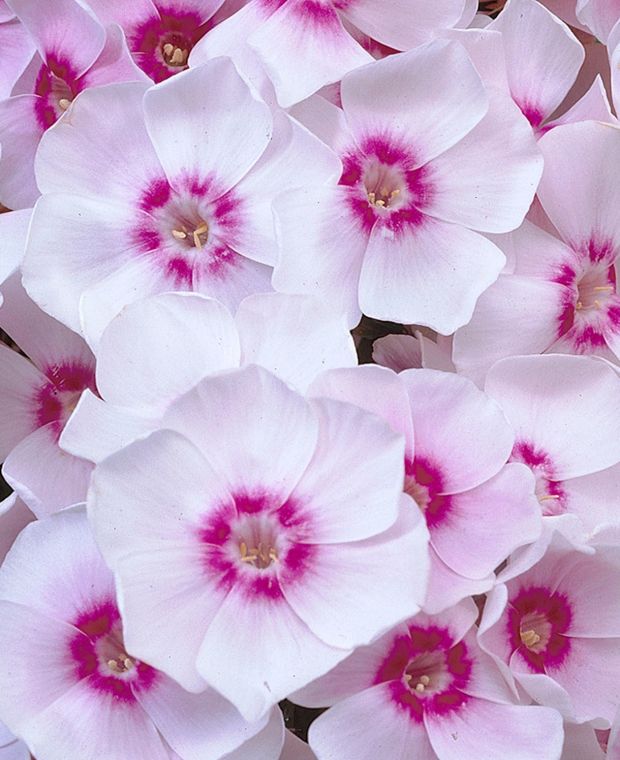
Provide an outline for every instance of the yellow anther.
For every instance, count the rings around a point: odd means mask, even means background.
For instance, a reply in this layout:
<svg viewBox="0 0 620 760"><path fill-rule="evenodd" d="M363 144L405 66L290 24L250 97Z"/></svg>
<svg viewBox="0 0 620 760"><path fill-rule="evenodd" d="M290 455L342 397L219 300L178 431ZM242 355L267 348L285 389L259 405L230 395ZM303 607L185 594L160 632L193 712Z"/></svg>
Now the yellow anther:
<svg viewBox="0 0 620 760"><path fill-rule="evenodd" d="M606 286L597 286L593 288L593 291L600 292L611 292L614 290L614 286L610 285Z"/></svg>
<svg viewBox="0 0 620 760"><path fill-rule="evenodd" d="M174 50L174 46L170 43L166 43L163 47L163 51L166 56L170 57L172 54Z"/></svg>
<svg viewBox="0 0 620 760"><path fill-rule="evenodd" d="M561 499L560 495L557 495L550 494L539 497L540 502L548 500Z"/></svg>
<svg viewBox="0 0 620 760"><path fill-rule="evenodd" d="M417 683L419 684L416 684L415 689L416 692L421 693L425 691L425 685L421 683Z"/></svg>
<svg viewBox="0 0 620 760"><path fill-rule="evenodd" d="M419 680L422 685L427 686L430 684L430 677L427 675L422 675Z"/></svg>
<svg viewBox="0 0 620 760"><path fill-rule="evenodd" d="M173 237L177 239L178 240L183 240L187 238L187 234L186 232L181 230L173 229L172 232Z"/></svg>
<svg viewBox="0 0 620 760"><path fill-rule="evenodd" d="M530 648L534 646L539 643L541 639L540 635L536 633L533 629L528 629L530 630L520 632L520 636L521 640L526 647Z"/></svg>
<svg viewBox="0 0 620 760"><path fill-rule="evenodd" d="M66 98L61 98L58 102L59 107L62 111L66 111L69 107L71 104L71 100L70 100Z"/></svg>

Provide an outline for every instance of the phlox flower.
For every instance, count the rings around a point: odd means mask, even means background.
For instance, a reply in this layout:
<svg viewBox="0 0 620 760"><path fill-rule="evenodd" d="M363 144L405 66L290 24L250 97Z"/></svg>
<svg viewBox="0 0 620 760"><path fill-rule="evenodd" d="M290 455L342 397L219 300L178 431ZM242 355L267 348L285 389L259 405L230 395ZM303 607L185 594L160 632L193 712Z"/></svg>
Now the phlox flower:
<svg viewBox="0 0 620 760"><path fill-rule="evenodd" d="M618 432L620 421L620 378L612 368L600 360L567 355L547 355L504 359L496 364L487 375L485 390L499 404L515 431L516 437L510 459L528 466L536 477L536 493L543 516L548 525L585 539L602 526L619 524L618 491L620 484L620 443Z"/></svg>
<svg viewBox="0 0 620 760"><path fill-rule="evenodd" d="M508 271L480 297L471 322L455 333L453 357L457 368L479 381L494 360L515 354L556 352L598 355L618 363L620 355L620 300L616 292L616 264L620 251L620 230L616 210L620 198L614 169L620 160L620 129L612 125L589 122L558 127L547 133L539 143L545 157L545 169L538 192L542 207L548 216L547 227L556 230L556 237L528 223L498 243L506 250L510 249L512 261Z"/></svg>
<svg viewBox="0 0 620 760"><path fill-rule="evenodd" d="M396 627L369 646L360 648L330 672L292 697L302 704L312 706L334 705L310 726L309 741L319 760L374 760L380 756L393 760L476 760L480 758L505 758L509 760L538 757L548 760L559 760L562 746L562 721L557 711L543 707L516 704L496 666L480 649L476 642L474 623L478 611L469 599L437 616L420 614Z"/></svg>
<svg viewBox="0 0 620 760"><path fill-rule="evenodd" d="M465 5L464 0L447 0L430 4L421 0L384 0L379 4L374 0L252 0L236 14L221 23L197 45L191 63L222 55L231 55L242 71L251 77L256 75L257 64L263 68L273 85L279 105L288 107L308 97L325 85L339 81L348 72L371 61L372 57L359 42L359 31L376 41L396 50L408 50L432 39L441 29L453 26L461 20Z"/></svg>
<svg viewBox="0 0 620 760"><path fill-rule="evenodd" d="M0 675L0 713L12 731L22 737L39 760L65 760L79 753L80 760L92 760L100 756L110 760L145 757L154 760L242 760L249 757L277 758L283 741L282 719L278 711L254 724L246 723L231 704L209 688L200 694L189 694L163 673L136 658L124 642L123 627L114 592L113 577L97 550L83 509L66 511L25 528L0 569L0 608L3 622L0 632L0 647L12 656Z"/></svg>
<svg viewBox="0 0 620 760"><path fill-rule="evenodd" d="M617 593L620 569L618 547L600 547L591 555L575 551L563 541L554 541L545 555L535 566L507 583L496 586L488 596L480 625L479 640L483 648L494 657L507 677L513 679L538 703L555 707L569 720L579 722L598 720L600 727L608 727L615 715L618 703L617 675L620 664L620 599Z"/></svg>
<svg viewBox="0 0 620 760"><path fill-rule="evenodd" d="M319 301L311 297L272 293L250 296L242 302L234 317L221 303L195 293L168 293L149 297L128 306L110 324L103 334L97 353L96 379L98 396L89 390L84 392L61 436L61 447L71 453L96 463L139 437L158 428L167 407L207 375L253 363L261 365L302 392L322 370L333 367L356 366L357 359L353 341L341 317L330 313Z"/></svg>
<svg viewBox="0 0 620 760"><path fill-rule="evenodd" d="M218 59L171 78L147 90L138 83L89 90L76 101L69 121L59 124L45 136L37 157L37 178L44 194L35 207L24 265L24 284L31 295L45 310L74 329L83 329L89 342L95 346L105 326L127 304L152 293L176 290L197 291L217 298L232 309L249 293L271 291L270 276L276 254L271 207L271 197L284 189L308 182L323 182L339 174L338 162L324 145L282 113L273 116L265 104L255 99L228 59Z"/></svg>
<svg viewBox="0 0 620 760"><path fill-rule="evenodd" d="M352 326L356 324L362 312L370 317L429 326L446 335L469 320L477 297L497 278L505 259L497 247L477 232L505 232L518 227L531 201L541 172L541 161L531 129L510 98L497 90L487 93L464 48L457 42L436 41L407 53L393 55L350 73L341 81L343 112L323 101L321 114L329 114L333 145L344 162L339 185L309 186L280 195L274 202L280 254L273 276L274 289L287 292L318 292L346 314Z"/></svg>
<svg viewBox="0 0 620 760"><path fill-rule="evenodd" d="M89 496L89 509L98 543L115 574L123 606L125 638L130 649L195 693L210 685L235 704L247 720L255 720L290 692L330 669L354 649L418 610L426 592L427 532L418 510L402 509L403 439L375 416L352 406L325 399L307 401L265 370L254 365L206 379L169 407L160 430L112 455L96 467Z"/></svg>
<svg viewBox="0 0 620 760"><path fill-rule="evenodd" d="M122 0L88 0L88 4L104 24L117 23L124 31L128 46L137 65L156 83L187 69L189 55L195 45L217 22L220 8L224 5L240 5L232 0L184 0L133 0L129 2Z"/></svg>
<svg viewBox="0 0 620 760"><path fill-rule="evenodd" d="M17 209L31 207L39 194L33 171L35 153L41 137L69 108L75 97L85 89L114 82L135 81L145 77L131 60L121 29L114 26L104 28L78 0L8 0L8 5L32 38L34 54L28 62L23 75L12 89L10 98L0 102L0 143L3 147L0 162L0 202L9 208Z"/></svg>
<svg viewBox="0 0 620 760"><path fill-rule="evenodd" d="M95 359L83 339L39 309L26 295L19 281L19 275L15 274L1 287L4 300L0 310L0 326L27 356L0 343L0 457L3 476L38 517L84 500L92 467L91 463L68 454L59 448L58 442L62 429L84 389L95 389Z"/></svg>
<svg viewBox="0 0 620 760"><path fill-rule="evenodd" d="M505 465L514 441L514 434L497 404L465 378L433 370L407 370L397 375L383 368L366 365L351 369L336 369L320 375L310 388L310 395L332 398L359 405L385 418L406 440L404 490L409 508L423 513L430 535L430 570L429 587L424 609L429 612L438 612L468 596L489 590L495 582L494 571L516 548L537 541L541 531L541 521L535 498L533 478L523 465Z"/></svg>

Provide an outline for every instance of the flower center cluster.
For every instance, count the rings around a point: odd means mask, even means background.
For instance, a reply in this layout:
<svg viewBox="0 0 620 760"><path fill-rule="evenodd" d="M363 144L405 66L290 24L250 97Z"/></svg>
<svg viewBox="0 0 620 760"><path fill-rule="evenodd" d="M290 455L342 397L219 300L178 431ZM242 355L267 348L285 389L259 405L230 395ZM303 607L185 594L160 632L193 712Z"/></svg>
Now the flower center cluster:
<svg viewBox="0 0 620 760"><path fill-rule="evenodd" d="M286 542L282 526L278 526L275 516L268 514L241 515L232 527L232 543L238 547L238 555L241 562L258 570L265 570L270 568L279 561L279 550Z"/></svg>
<svg viewBox="0 0 620 760"><path fill-rule="evenodd" d="M366 191L368 202L371 206L392 210L402 207L407 185L405 174L402 169L395 165L387 165L376 159L369 162L362 175L362 182Z"/></svg>
<svg viewBox="0 0 620 760"><path fill-rule="evenodd" d="M576 312L585 312L593 310L599 310L605 307L610 300L615 294L616 287L615 280L615 273L613 267L608 267L600 264L591 266L577 281L577 289L578 293L575 308Z"/></svg>
<svg viewBox="0 0 620 760"><path fill-rule="evenodd" d="M199 220L198 225L192 230L188 230L185 225L181 224L180 229L174 228L171 233L175 240L184 241L189 245L199 249L205 245L208 239L209 228L208 223L203 220Z"/></svg>
<svg viewBox="0 0 620 760"><path fill-rule="evenodd" d="M520 653L532 669L537 672L544 672L546 667L560 664L570 648L570 638L564 635L570 625L571 617L570 605L565 597L546 588L533 587L522 590L509 604L508 627L512 647Z"/></svg>
<svg viewBox="0 0 620 760"><path fill-rule="evenodd" d="M164 62L169 66L175 68L183 68L187 65L187 61L189 56L189 48L184 46L182 47L177 45L173 42L166 42L161 45L161 52Z"/></svg>
<svg viewBox="0 0 620 760"><path fill-rule="evenodd" d="M405 669L403 677L407 687L419 697L428 697L441 692L449 686L451 678L447 665L445 651L433 651L420 654L411 660Z"/></svg>

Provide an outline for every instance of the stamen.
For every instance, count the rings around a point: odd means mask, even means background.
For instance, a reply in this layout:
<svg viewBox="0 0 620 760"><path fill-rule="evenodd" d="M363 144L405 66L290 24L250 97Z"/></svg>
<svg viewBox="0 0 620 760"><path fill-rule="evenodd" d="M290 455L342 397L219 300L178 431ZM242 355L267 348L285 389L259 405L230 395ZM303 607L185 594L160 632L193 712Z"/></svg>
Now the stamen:
<svg viewBox="0 0 620 760"><path fill-rule="evenodd" d="M61 98L58 102L59 107L62 111L66 111L69 107L71 104L71 100L70 100L66 98Z"/></svg>
<svg viewBox="0 0 620 760"><path fill-rule="evenodd" d="M560 499L562 497L559 495L548 494L543 496L539 497L539 502L545 501L548 500Z"/></svg>
<svg viewBox="0 0 620 760"><path fill-rule="evenodd" d="M531 648L540 642L541 638L533 629L528 629L530 630L520 632L520 636L521 640L526 647Z"/></svg>
<svg viewBox="0 0 620 760"><path fill-rule="evenodd" d="M173 229L172 232L173 237L174 237L179 240L183 240L187 238L187 234L185 231Z"/></svg>
<svg viewBox="0 0 620 760"><path fill-rule="evenodd" d="M593 291L600 292L611 292L615 289L613 285L609 285L607 286L597 286L593 288Z"/></svg>
<svg viewBox="0 0 620 760"><path fill-rule="evenodd" d="M170 43L166 43L163 47L163 51L166 57L171 57L174 50L174 46Z"/></svg>
<svg viewBox="0 0 620 760"><path fill-rule="evenodd" d="M416 684L415 689L416 692L421 693L425 691L425 685L421 683L417 683L419 684Z"/></svg>
<svg viewBox="0 0 620 760"><path fill-rule="evenodd" d="M170 64L173 66L178 66L185 65L187 58L187 52L180 48L176 48L170 60Z"/></svg>
<svg viewBox="0 0 620 760"><path fill-rule="evenodd" d="M430 677L427 675L422 675L419 680L424 686L428 686L430 683Z"/></svg>

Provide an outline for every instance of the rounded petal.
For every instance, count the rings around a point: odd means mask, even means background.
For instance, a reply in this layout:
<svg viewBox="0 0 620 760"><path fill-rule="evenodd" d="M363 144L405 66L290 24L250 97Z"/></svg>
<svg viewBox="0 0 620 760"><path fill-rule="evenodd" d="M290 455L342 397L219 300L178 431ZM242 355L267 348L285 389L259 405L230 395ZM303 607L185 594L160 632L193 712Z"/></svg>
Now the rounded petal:
<svg viewBox="0 0 620 760"><path fill-rule="evenodd" d="M317 299L308 296L273 293L251 296L243 300L235 317L241 340L242 362L258 364L266 368L301 391L305 391L308 386L320 372L331 368L353 366L357 365L357 357L353 341L342 316L335 314ZM299 345L300 352L294 350Z"/></svg>
<svg viewBox="0 0 620 760"><path fill-rule="evenodd" d="M34 173L34 160L43 130L36 120L35 109L38 97L34 95L23 94L0 101L0 141L2 152L0 163L0 196L2 204L12 209L26 209L32 207L40 193Z"/></svg>
<svg viewBox="0 0 620 760"><path fill-rule="evenodd" d="M103 334L98 348L97 379L98 390L107 402L154 414L163 412L169 403L187 391L208 374L238 366L240 354L239 339L234 321L228 310L218 302L196 294L180 293L166 293L147 298L128 306L112 321Z"/></svg>
<svg viewBox="0 0 620 760"><path fill-rule="evenodd" d="M232 489L249 493L267 488L284 500L291 492L308 466L317 445L318 425L316 415L304 399L267 371L255 365L251 365L234 373L221 374L217 377L205 379L168 409L163 421L164 426L181 432L200 449L218 474L227 481Z"/></svg>
<svg viewBox="0 0 620 760"><path fill-rule="evenodd" d="M341 92L342 102L348 124L358 142L369 136L383 133L387 127L392 136L399 138L412 149L417 166L423 165L457 143L481 120L488 108L488 100L482 83L464 48L456 42L436 41L406 53L390 56L358 69L343 79ZM436 97L439 90L443 97Z"/></svg>
<svg viewBox="0 0 620 760"><path fill-rule="evenodd" d="M507 358L495 364L488 374L485 389L499 404L515 430L517 439L533 444L552 458L555 479L562 480L600 471L620 461L620 440L617 434L620 424L620 379L613 369L601 361L587 357L564 355L539 356Z"/></svg>
<svg viewBox="0 0 620 760"><path fill-rule="evenodd" d="M359 287L359 300L362 311L367 315L378 319L424 325L447 335L468 322L472 315L477 298L496 280L505 262L505 258L499 249L487 239L467 229L424 216L419 223L393 231L379 224L373 228L361 272Z"/></svg>
<svg viewBox="0 0 620 760"><path fill-rule="evenodd" d="M413 370L401 373L410 400L413 423L416 436L416 456L427 459L441 470L443 481L442 493L454 494L474 488L498 473L508 458L514 442L514 435L498 404L477 388L469 380L456 375L433 370Z"/></svg>
<svg viewBox="0 0 620 760"><path fill-rule="evenodd" d="M291 500L301 505L302 514L308 515L310 527L303 541L314 544L355 541L371 537L393 525L397 519L404 475L404 439L392 431L384 421L369 413L346 403L320 398L311 402L319 421L318 443L313 456L291 495Z"/></svg>
<svg viewBox="0 0 620 760"><path fill-rule="evenodd" d="M32 212L29 208L7 213L0 214L0 285L19 267L24 254L27 234Z"/></svg>
<svg viewBox="0 0 620 760"><path fill-rule="evenodd" d="M37 428L35 400L37 390L46 384L46 378L32 363L15 351L2 344L0 348L0 394L2 401L0 408L0 460L4 461L13 448Z"/></svg>
<svg viewBox="0 0 620 760"><path fill-rule="evenodd" d="M425 596L429 562L427 548L428 532L421 514L403 497L400 519L388 531L361 542L318 546L311 565L299 582L282 577L281 582L284 595L296 613L320 639L336 647L351 648L369 644L376 636L419 611Z"/></svg>
<svg viewBox="0 0 620 760"><path fill-rule="evenodd" d="M147 128L158 156L171 184L183 176L192 176L199 172L205 176L215 178L214 197L222 195L236 185L257 161L269 143L273 122L269 107L255 99L229 59L218 58L199 67L179 74L148 90L144 99L144 109Z"/></svg>

